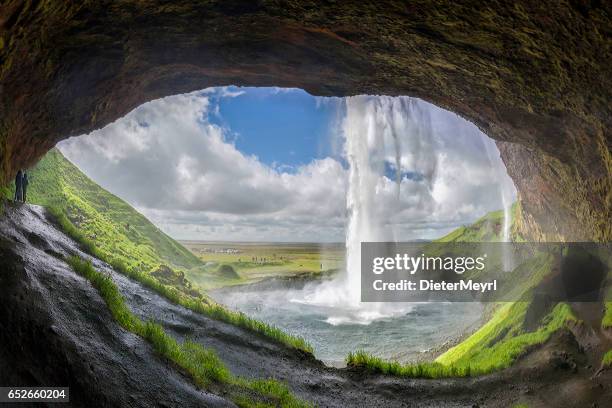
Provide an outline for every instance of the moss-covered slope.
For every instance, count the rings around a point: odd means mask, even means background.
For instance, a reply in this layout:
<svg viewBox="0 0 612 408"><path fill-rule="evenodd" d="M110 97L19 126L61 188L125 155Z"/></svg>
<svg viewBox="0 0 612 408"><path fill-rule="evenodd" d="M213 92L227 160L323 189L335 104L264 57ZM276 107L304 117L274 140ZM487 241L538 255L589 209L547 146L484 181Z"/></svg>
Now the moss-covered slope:
<svg viewBox="0 0 612 408"><path fill-rule="evenodd" d="M75 166L66 159L57 149L52 149L29 173L30 182L27 199L30 203L61 209L75 226L95 243L97 248L104 253L123 260L129 265L140 267L148 272L161 264L166 264L174 268L185 269L201 266L201 261L185 248L160 230L128 204L102 188L87 177Z"/></svg>
<svg viewBox="0 0 612 408"><path fill-rule="evenodd" d="M503 241L504 217L504 210L499 210L488 213L470 225L465 225L458 228L446 235L436 240L436 242L494 242ZM511 241L517 241L519 237L516 235L515 221L518 208L520 207L518 203L514 203L509 209L510 237Z"/></svg>

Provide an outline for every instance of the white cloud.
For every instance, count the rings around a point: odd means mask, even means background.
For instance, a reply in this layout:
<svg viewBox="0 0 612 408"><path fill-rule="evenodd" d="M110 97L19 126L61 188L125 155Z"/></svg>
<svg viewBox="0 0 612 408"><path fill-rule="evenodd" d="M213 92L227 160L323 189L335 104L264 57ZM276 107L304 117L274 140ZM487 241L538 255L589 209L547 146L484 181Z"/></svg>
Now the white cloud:
<svg viewBox="0 0 612 408"><path fill-rule="evenodd" d="M206 94L195 93L170 97L145 104L116 122L100 130L61 143L60 148L65 155L87 174L105 188L125 199L161 225L174 236L209 239L206 226L215 227L213 240L222 238L224 233L242 239L267 238L289 240L316 240L320 237L330 240L342 240L342 233L339 229L344 217L345 171L339 162L330 158L313 161L307 165L283 173L284 167L273 168L261 163L256 157L243 154L225 139L224 130L206 121L209 106Z"/></svg>
<svg viewBox="0 0 612 408"><path fill-rule="evenodd" d="M307 241L343 241L344 235L348 174L343 157L325 158L297 168L276 162L271 167L235 148L232 131L213 124L207 118L219 107L210 103L210 89L189 94L173 96L144 104L113 124L92 133L60 143L60 150L90 177L107 189L129 202L167 232L178 238L218 240ZM489 140L475 127L453 114L412 98L378 98L376 126L380 126L385 136L384 155L391 164L396 162L392 135L396 134L400 143L402 176L399 204L397 199L395 182L385 177L380 178L377 189L377 198L383 217L394 224L399 238L404 239L437 237L458 225L470 222L489 211L501 208L500 182L511 195L515 194L493 142ZM244 92L225 89L215 91L217 97L234 97ZM329 143L339 146L338 128ZM408 172L423 176L407 177ZM347 110L338 110L344 116Z"/></svg>

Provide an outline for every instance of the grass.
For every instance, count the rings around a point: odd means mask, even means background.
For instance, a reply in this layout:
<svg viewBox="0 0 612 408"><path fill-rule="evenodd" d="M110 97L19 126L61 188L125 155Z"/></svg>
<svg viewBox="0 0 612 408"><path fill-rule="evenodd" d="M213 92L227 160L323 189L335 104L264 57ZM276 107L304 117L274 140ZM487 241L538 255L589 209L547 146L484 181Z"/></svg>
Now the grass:
<svg viewBox="0 0 612 408"><path fill-rule="evenodd" d="M516 348L516 342L521 342L524 348L537 344L539 339L537 336L527 336L514 338L523 333L523 324L527 310L530 304L532 289L539 282L550 272L554 259L549 254L542 254L531 259L519 266L512 272L513 282L520 282L520 284L515 283L516 299L523 299L523 301L494 304L490 320L468 338L439 357L437 361L446 364L456 363L462 360L465 361L478 355L483 356L490 349L491 345L499 341L503 342L510 341ZM566 305L552 310L556 312L565 312L568 318L572 318L571 309ZM547 317L542 321L546 322Z"/></svg>
<svg viewBox="0 0 612 408"><path fill-rule="evenodd" d="M75 272L84 277L89 281L100 294L105 301L112 315L119 324L126 329L132 332L141 333L143 328L143 324L131 312L126 305L123 297L114 283L109 276L103 274L93 268L92 264L75 256L73 256L68 259L69 264Z"/></svg>
<svg viewBox="0 0 612 408"><path fill-rule="evenodd" d="M387 361L363 351L359 350L358 351L349 353L346 359L347 366L354 369L358 369L381 374L403 377L424 378L467 377L477 373L471 371L470 366L465 367L445 366L436 362L429 362L414 364L408 364L404 365L394 361Z"/></svg>
<svg viewBox="0 0 612 408"><path fill-rule="evenodd" d="M217 320L223 321L265 336L277 342L309 354L313 354L313 348L301 337L288 334L276 327L252 318L242 313L229 310L206 297L195 297L184 293L176 288L161 283L150 275L128 266L120 259L111 257L97 249L95 243L87 237L77 228L71 222L58 208L50 208L50 212L56 219L62 230L79 243L84 251L112 266L115 270L139 282L173 302L193 311Z"/></svg>
<svg viewBox="0 0 612 408"><path fill-rule="evenodd" d="M443 237L436 240L436 242L497 242L503 240L504 210L498 210L486 214L471 225L459 227ZM513 228L515 220L518 204L514 203L510 209L510 223ZM516 241L517 235L515 231L511 227L510 234L513 240Z"/></svg>
<svg viewBox="0 0 612 408"><path fill-rule="evenodd" d="M612 349L609 349L604 355L602 359L602 366L607 367L612 367Z"/></svg>
<svg viewBox="0 0 612 408"><path fill-rule="evenodd" d="M236 325L268 337L284 345L311 354L313 349L304 339L284 333L280 329L255 320L241 313L230 311L217 304L204 295L195 296L191 287L169 286L149 274L163 263L176 267L183 266L197 269L203 265L195 255L159 230L144 217L120 199L109 193L89 179L61 155L58 150L53 149L29 172L31 181L27 201L45 206L64 232L78 242L84 251L109 264L116 270L140 282L173 302L210 317ZM4 188L0 192L6 197L10 197L11 188Z"/></svg>
<svg viewBox="0 0 612 408"><path fill-rule="evenodd" d="M554 259L550 254L542 253L533 257L504 276L508 283L507 293L512 293L512 298L522 300L515 302L493 303L489 311L490 315L488 322L466 339L440 356L435 361L416 364L403 364L385 360L361 351L350 353L346 360L348 366L358 369L385 374L406 377L436 378L455 377L468 377L482 375L508 367L533 347L547 341L553 333L562 328L568 320L577 320L568 304L558 303L547 316L541 319L538 330L528 332L524 330L525 317L532 298L532 290L551 270ZM499 240L503 222L503 211L497 211L487 214L471 226L461 227L436 242L483 242ZM514 238L521 238L515 234Z"/></svg>
<svg viewBox="0 0 612 408"><path fill-rule="evenodd" d="M603 329L612 328L612 301L606 301L605 306L605 311L604 315L602 319L602 325Z"/></svg>
<svg viewBox="0 0 612 408"><path fill-rule="evenodd" d="M344 244L274 243L209 242L183 241L183 245L194 253L207 266L185 272L191 281L206 289L239 284L253 283L269 277L288 277L310 275L315 278L323 274L328 275L340 269L344 263L344 256L345 248ZM218 272L222 266L231 267L238 274L232 275Z"/></svg>
<svg viewBox="0 0 612 408"><path fill-rule="evenodd" d="M115 320L125 329L143 338L149 342L157 353L171 361L191 376L197 386L214 391L220 387L229 393L229 397L240 406L247 407L268 407L277 406L289 408L298 407L306 407L310 405L296 398L284 384L272 379L262 380L250 380L233 376L214 351L209 350L196 343L189 341L180 343L165 332L162 326L151 321L144 322L134 315L127 306L117 286L109 276L96 270L91 263L73 255L68 260L69 265L80 275L86 278L101 295Z"/></svg>
<svg viewBox="0 0 612 408"><path fill-rule="evenodd" d="M529 302L505 303L495 314L491 320L464 342L446 352L435 361L416 364L403 365L397 362L387 361L361 351L349 354L346 360L348 367L379 373L404 377L433 378L458 377L467 377L487 374L508 367L531 347L546 342L550 335L565 325L567 321L576 319L568 305L560 303L542 321L542 326L534 332L522 332L521 325Z"/></svg>
<svg viewBox="0 0 612 408"><path fill-rule="evenodd" d="M202 262L188 250L163 232L123 200L108 192L91 180L69 161L56 149L52 149L28 172L30 181L28 192L28 202L46 207L55 207L61 210L82 233L95 242L101 252L121 258L126 264L141 268L144 272L165 264L177 269L188 269L202 267ZM11 195L12 188L3 194Z"/></svg>
<svg viewBox="0 0 612 408"><path fill-rule="evenodd" d="M464 365L471 364L487 372L508 367L519 357L525 353L529 348L546 342L553 333L565 326L567 321L576 320L569 305L562 303L557 304L549 314L542 319L540 328L532 332L525 332L522 327L529 302L518 302L503 304L489 322L462 343L443 354L436 361L446 365Z"/></svg>

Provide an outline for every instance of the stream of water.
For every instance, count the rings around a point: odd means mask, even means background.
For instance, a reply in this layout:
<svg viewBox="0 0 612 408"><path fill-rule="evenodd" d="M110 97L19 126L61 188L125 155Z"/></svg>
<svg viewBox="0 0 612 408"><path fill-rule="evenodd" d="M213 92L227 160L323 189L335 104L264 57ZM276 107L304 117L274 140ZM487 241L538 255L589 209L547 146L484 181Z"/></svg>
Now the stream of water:
<svg viewBox="0 0 612 408"><path fill-rule="evenodd" d="M285 289L253 291L234 290L211 294L219 301L234 309L242 311L248 315L274 325L289 333L304 337L314 348L315 356L329 365L342 366L348 352L360 349L384 358L403 362L414 361L421 354L454 338L479 321L482 311L482 305L474 303L414 303L403 306L403 313L394 316L380 317L367 323L355 320L350 310L321 305L316 305L295 301L311 295L317 285L313 285L302 290L289 290ZM330 316L335 316L334 321L330 321Z"/></svg>

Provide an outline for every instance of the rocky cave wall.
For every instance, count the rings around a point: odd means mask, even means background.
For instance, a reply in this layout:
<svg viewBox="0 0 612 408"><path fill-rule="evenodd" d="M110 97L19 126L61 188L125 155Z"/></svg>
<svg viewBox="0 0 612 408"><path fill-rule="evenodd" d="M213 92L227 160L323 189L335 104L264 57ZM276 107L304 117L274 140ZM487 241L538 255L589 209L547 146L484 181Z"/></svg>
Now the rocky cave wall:
<svg viewBox="0 0 612 408"><path fill-rule="evenodd" d="M612 161L610 151L610 96L612 85L610 38L612 6L610 2L582 0L498 1L296 1L234 0L187 1L137 0L67 2L58 0L37 1L5 0L0 7L0 181L7 182L19 168L31 165L60 140L105 126L144 102L164 96L220 85L300 87L315 95L387 94L416 96L455 112L479 126L486 134L497 140L508 170L518 188L522 204L521 233L534 239L610 241L612 237L611 212Z"/></svg>

